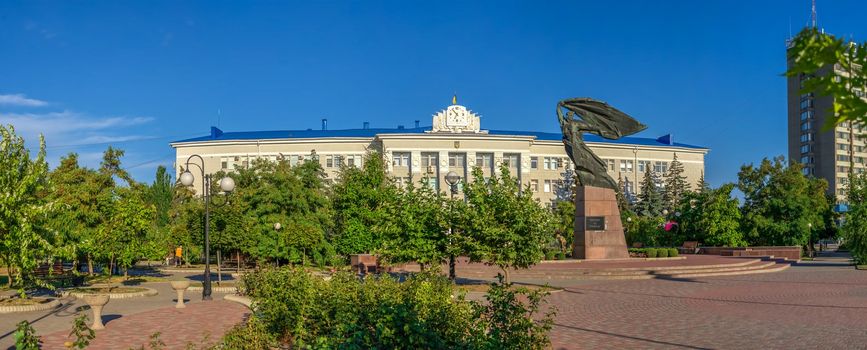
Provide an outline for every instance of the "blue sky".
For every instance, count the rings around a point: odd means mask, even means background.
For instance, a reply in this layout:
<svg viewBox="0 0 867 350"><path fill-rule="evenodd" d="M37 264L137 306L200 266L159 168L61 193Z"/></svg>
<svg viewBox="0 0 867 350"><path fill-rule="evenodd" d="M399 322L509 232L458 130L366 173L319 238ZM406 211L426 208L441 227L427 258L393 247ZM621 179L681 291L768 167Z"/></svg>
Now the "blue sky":
<svg viewBox="0 0 867 350"><path fill-rule="evenodd" d="M124 163L140 181L151 181L157 164L171 165L174 155L168 141L203 135L219 121L221 128L232 131L319 128L320 118L328 118L331 129L360 127L365 120L373 127L410 126L416 118L429 126L431 114L447 106L456 91L460 102L483 116L482 128L547 131L559 131L553 108L559 99L586 96L605 100L650 126L638 136L654 137L671 132L677 141L711 147L707 160L707 179L714 185L735 180L739 165L786 153L785 51L784 40L809 21L810 1L727 1L527 1L457 2L423 1L307 2L55 1L0 1L0 123L13 123L30 142L40 133L45 133L53 166L61 155L77 151L88 166L97 166L101 152L110 144L128 151ZM867 0L837 0L818 3L819 23L829 32L867 41Z"/></svg>

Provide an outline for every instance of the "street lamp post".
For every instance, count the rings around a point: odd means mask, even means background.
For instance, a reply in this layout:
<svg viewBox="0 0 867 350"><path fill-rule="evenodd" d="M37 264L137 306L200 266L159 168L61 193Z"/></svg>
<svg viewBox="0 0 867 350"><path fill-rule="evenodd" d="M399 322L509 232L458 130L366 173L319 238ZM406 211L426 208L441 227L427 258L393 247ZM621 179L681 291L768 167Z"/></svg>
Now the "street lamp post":
<svg viewBox="0 0 867 350"><path fill-rule="evenodd" d="M210 191L211 181L211 175L205 173L204 166L204 161L201 156L194 154L187 159L185 169L179 178L181 184L188 187L194 185L195 177L189 170L191 165L195 166L198 168L202 178L202 193L205 204L204 246L205 266L203 284L202 300L212 300L211 294L210 257L209 224L210 212L209 213L211 197ZM219 187L226 193L230 193L234 190L235 184L233 179L227 176L219 180ZM198 159L201 164L191 163L191 161L194 157ZM227 199L223 205L229 201Z"/></svg>
<svg viewBox="0 0 867 350"><path fill-rule="evenodd" d="M457 186L462 177L453 171L449 171L445 176L445 180L450 188L450 196L451 200L449 205L451 209L450 211L452 216L454 215L453 210L453 204L454 198L458 191ZM456 279L455 266L456 265L455 258L454 254L449 254L449 278L452 282ZM453 220L450 216L449 222L450 226L449 231L449 242L451 245L451 235L453 231Z"/></svg>

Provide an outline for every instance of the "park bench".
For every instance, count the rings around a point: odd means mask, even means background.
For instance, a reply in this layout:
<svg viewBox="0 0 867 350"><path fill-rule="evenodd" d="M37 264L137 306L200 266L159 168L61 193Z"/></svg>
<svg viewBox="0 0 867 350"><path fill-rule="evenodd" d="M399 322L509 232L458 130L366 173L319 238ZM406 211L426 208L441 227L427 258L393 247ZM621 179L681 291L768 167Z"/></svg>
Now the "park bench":
<svg viewBox="0 0 867 350"><path fill-rule="evenodd" d="M350 256L350 263L353 269L357 270L359 274L376 273L379 271L378 257L376 255L368 254L354 254Z"/></svg>
<svg viewBox="0 0 867 350"><path fill-rule="evenodd" d="M40 264L34 271L34 276L45 282L51 283L55 283L60 287L68 287L78 285L83 282L83 276L78 276L65 269L60 262L56 262L53 264Z"/></svg>
<svg viewBox="0 0 867 350"><path fill-rule="evenodd" d="M698 254L700 249L699 248L699 242L695 241L685 241L682 246L683 247L678 248L679 253L682 254Z"/></svg>

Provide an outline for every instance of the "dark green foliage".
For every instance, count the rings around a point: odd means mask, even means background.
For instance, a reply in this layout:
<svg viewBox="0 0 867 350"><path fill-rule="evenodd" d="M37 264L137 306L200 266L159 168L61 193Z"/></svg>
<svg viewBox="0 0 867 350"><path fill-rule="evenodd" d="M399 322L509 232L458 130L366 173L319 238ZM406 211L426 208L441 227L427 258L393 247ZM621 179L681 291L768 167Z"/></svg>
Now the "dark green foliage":
<svg viewBox="0 0 867 350"><path fill-rule="evenodd" d="M276 341L273 336L269 333L263 322L257 316L252 316L247 322L237 325L228 331L222 338L215 348L220 349L245 350L255 350L270 349L276 347ZM315 345L311 348L318 349Z"/></svg>
<svg viewBox="0 0 867 350"><path fill-rule="evenodd" d="M560 200L562 201L555 201L552 209L554 220L554 235L551 246L557 246L559 250L564 252L570 250L573 243L574 237L574 225L575 205L573 201Z"/></svg>
<svg viewBox="0 0 867 350"><path fill-rule="evenodd" d="M832 209L825 195L827 184L826 180L803 176L801 166L795 162L786 167L784 157L777 157L773 161L765 158L759 166L744 165L739 173L738 189L744 193L744 204L741 209L742 215L741 226L749 244L771 246L777 245L790 246L804 246L813 241L818 232L825 231L823 213Z"/></svg>
<svg viewBox="0 0 867 350"><path fill-rule="evenodd" d="M656 248L646 248L645 250L645 254L646 254L648 258L656 258L658 255L658 249Z"/></svg>
<svg viewBox="0 0 867 350"><path fill-rule="evenodd" d="M95 337L95 333L87 324L87 316L82 313L74 319L72 329L68 336L73 339L72 345L78 349L85 349Z"/></svg>
<svg viewBox="0 0 867 350"><path fill-rule="evenodd" d="M0 259L6 266L10 285L17 284L20 295L24 296L23 289L28 281L38 282L31 273L40 259L49 258L52 250L52 236L43 225L50 213L50 207L44 197L43 193L50 190L48 178L48 165L45 159L45 140L40 137L39 150L36 158L31 158L30 151L26 148L24 139L16 135L13 126L0 125Z"/></svg>
<svg viewBox="0 0 867 350"><path fill-rule="evenodd" d="M658 246L666 244L665 239L665 234L662 228L664 221L662 217L652 217L634 216L631 221L624 221L627 244L631 245L634 243L639 242L646 246Z"/></svg>
<svg viewBox="0 0 867 350"><path fill-rule="evenodd" d="M857 264L867 264L867 174L851 175L847 187L847 198L850 204L849 210L846 214L842 232L846 247L852 255Z"/></svg>
<svg viewBox="0 0 867 350"><path fill-rule="evenodd" d="M422 185L417 187L409 183L406 189L387 202L387 211L390 219L380 224L384 235L383 246L380 250L383 257L392 263L402 263L415 261L423 266L434 266L439 267L440 262L444 261L450 251L458 255L462 252L454 248L460 240L460 231L456 228L449 232L451 222L456 222L454 218L463 206L463 202L456 200L447 200L442 194L436 192L428 186Z"/></svg>
<svg viewBox="0 0 867 350"><path fill-rule="evenodd" d="M683 175L684 169L682 163L678 160L676 152L672 161L669 165L668 172L665 177L665 185L662 194L662 198L663 208L668 210L672 214L683 197L689 190L689 185L686 181L686 177Z"/></svg>
<svg viewBox="0 0 867 350"><path fill-rule="evenodd" d="M366 156L361 168L346 166L341 169L337 182L332 189L332 200L334 212L335 228L336 235L333 242L338 253L346 255L350 254L369 253L381 247L383 239L381 224L391 219L387 209L390 201L394 200L396 195L396 189L385 173L385 165L382 157L379 153L373 152Z"/></svg>
<svg viewBox="0 0 867 350"><path fill-rule="evenodd" d="M640 185L640 193L638 196L638 201L634 206L635 212L640 215L646 217L657 217L662 214L663 206L663 200L658 185L660 181L657 176L660 176L650 169L647 169Z"/></svg>
<svg viewBox="0 0 867 350"><path fill-rule="evenodd" d="M501 176L493 175L486 180L479 167L473 169L472 180L466 187L465 191L468 207L460 225L468 237L467 250L471 261L497 266L504 270L507 283L509 280L509 269L520 268L527 268L538 262L543 256L543 249L549 239L552 226L550 214L532 196L532 192L527 189L520 192L516 179L509 174L508 167L500 167Z"/></svg>
<svg viewBox="0 0 867 350"><path fill-rule="evenodd" d="M546 250L545 253L545 260L553 260L555 255L555 252L551 250Z"/></svg>
<svg viewBox="0 0 867 350"><path fill-rule="evenodd" d="M562 252L558 252L557 258L559 259L557 260L565 260L566 256L564 252L560 251Z"/></svg>
<svg viewBox="0 0 867 350"><path fill-rule="evenodd" d="M14 334L15 344L15 350L38 350L41 346L41 338L35 334L35 331L28 321L25 320L18 323Z"/></svg>
<svg viewBox="0 0 867 350"><path fill-rule="evenodd" d="M698 241L710 246L720 246L737 247L746 245L740 225L741 215L738 200L731 195L734 188L734 184L725 184L717 189L706 188L699 192L692 192L686 193L677 210L681 213L679 220L679 229L682 241Z"/></svg>
<svg viewBox="0 0 867 350"><path fill-rule="evenodd" d="M679 253L678 249L676 248L668 248L668 256L671 257L678 257Z"/></svg>
<svg viewBox="0 0 867 350"><path fill-rule="evenodd" d="M666 248L660 248L656 250L658 259L659 258L664 258L668 257L669 250Z"/></svg>
<svg viewBox="0 0 867 350"><path fill-rule="evenodd" d="M256 346L273 346L275 341L295 348L336 349L429 349L438 348L463 349L541 349L548 345L547 333L551 326L551 313L536 323L531 316L540 311L545 293L518 289L499 283L492 285L486 304L469 302L460 294L453 298L452 284L444 277L429 272L409 277L405 282L399 282L388 276L370 277L362 281L350 274L338 273L327 281L298 269L267 270L246 275L243 281L243 289L253 300L254 318L246 327L230 331L222 343L235 344L240 349L252 349Z"/></svg>
<svg viewBox="0 0 867 350"><path fill-rule="evenodd" d="M825 128L830 129L841 122L850 121L859 121L863 124L867 124L867 102L856 91L859 87L863 92L863 87L867 86L867 42L859 43L852 42L842 37L836 37L822 32L817 28L805 28L791 41L792 45L787 52L788 58L792 63L785 75L792 77L806 76L810 79L805 79L802 93L815 93L821 96L834 96L833 105L826 121Z"/></svg>

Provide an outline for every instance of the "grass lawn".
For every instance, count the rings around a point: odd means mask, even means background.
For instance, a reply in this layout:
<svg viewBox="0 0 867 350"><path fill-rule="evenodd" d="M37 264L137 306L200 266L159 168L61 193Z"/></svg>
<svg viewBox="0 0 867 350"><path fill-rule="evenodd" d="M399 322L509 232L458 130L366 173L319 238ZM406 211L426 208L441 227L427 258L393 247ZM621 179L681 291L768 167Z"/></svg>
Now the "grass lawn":
<svg viewBox="0 0 867 350"><path fill-rule="evenodd" d="M867 265L856 265L856 269L863 270L867 270Z"/></svg>

